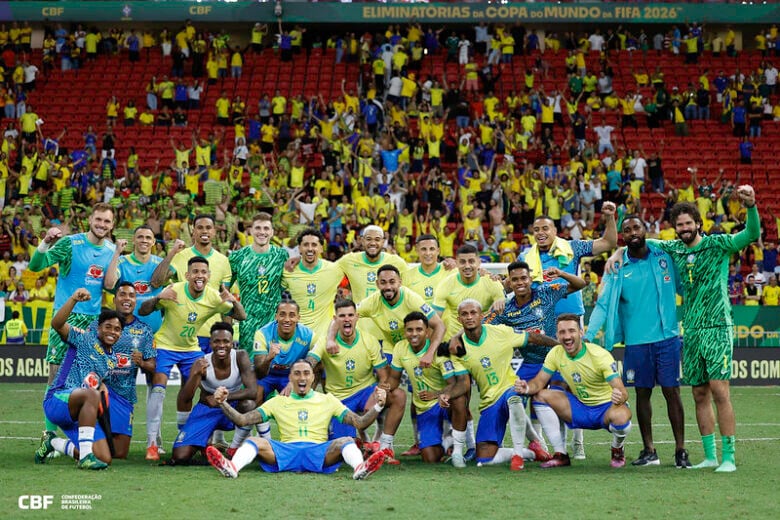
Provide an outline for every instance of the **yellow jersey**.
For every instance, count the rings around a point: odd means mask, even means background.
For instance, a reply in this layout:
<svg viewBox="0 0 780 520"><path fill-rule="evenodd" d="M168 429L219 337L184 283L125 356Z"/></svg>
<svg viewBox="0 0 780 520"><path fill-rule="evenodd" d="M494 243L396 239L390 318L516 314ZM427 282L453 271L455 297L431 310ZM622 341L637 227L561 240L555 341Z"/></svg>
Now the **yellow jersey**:
<svg viewBox="0 0 780 520"><path fill-rule="evenodd" d="M168 300L160 300L155 308L164 310L164 316L162 326L155 335L155 340L158 349L182 352L199 352L200 348L197 339L197 331L210 319L220 314L229 314L233 308L233 304L229 302L223 302L218 292L208 285L202 295L193 299L188 290L188 282L178 282L172 285L177 297L178 303Z"/></svg>
<svg viewBox="0 0 780 520"><path fill-rule="evenodd" d="M325 337L332 318L334 314L334 300L339 286L344 276L343 272L335 263L321 259L313 269L307 269L300 261L292 272L284 271L282 275L282 287L288 290L293 300L300 305L300 323L312 329L318 336Z"/></svg>
<svg viewBox="0 0 780 520"><path fill-rule="evenodd" d="M302 397L294 393L287 397L279 395L270 399L257 408L264 422L274 419L277 424L282 442L288 443L293 442L323 443L328 440L328 429L333 417L342 422L348 411L347 407L331 394L324 394L311 390L307 395Z"/></svg>
<svg viewBox="0 0 780 520"><path fill-rule="evenodd" d="M384 252L380 253L379 259L375 262L370 262L364 252L356 252L347 254L341 257L336 263L348 278L350 283L353 302L359 303L364 299L377 291L376 285L377 273L378 268L385 264L391 264L398 268L401 273L408 269L406 262L397 255Z"/></svg>
<svg viewBox="0 0 780 520"><path fill-rule="evenodd" d="M326 349L326 343L324 339L318 342L308 355L321 362L327 376L325 383L327 393L333 395L342 401L377 382L373 370L383 368L387 363L381 352L379 340L369 334L357 331L351 344L346 343L337 333L336 342L340 348L337 354L329 354Z"/></svg>
<svg viewBox="0 0 780 520"><path fill-rule="evenodd" d="M433 306L436 311L441 313L446 326L445 339L449 339L463 328L457 318L457 306L466 299L473 299L479 302L485 313L494 302L505 297L503 287L500 282L478 275L475 281L467 285L462 282L460 274L457 272L450 275L439 285L435 294Z"/></svg>
<svg viewBox="0 0 780 520"><path fill-rule="evenodd" d="M440 262L430 274L424 272L421 266L412 268L402 273L402 279L404 286L410 289L423 298L426 303L432 306L435 298L436 288L440 286L443 280L451 274L444 269Z"/></svg>
<svg viewBox="0 0 780 520"><path fill-rule="evenodd" d="M581 351L574 357L569 356L562 345L557 345L547 354L542 369L549 375L559 372L570 388L570 392L574 395L584 404L590 406L602 405L611 401L612 388L608 382L620 377L617 368L617 363L609 352L597 345L583 342Z"/></svg>
<svg viewBox="0 0 780 520"><path fill-rule="evenodd" d="M378 338L382 341L384 350L391 353L393 346L404 338L404 329L403 320L410 312L417 311L421 312L430 320L435 314L433 308L424 301L422 297L405 287L401 287L398 301L392 306L386 301L379 291L362 301L358 307L358 313L361 318L367 317L372 320L378 331Z"/></svg>
<svg viewBox="0 0 780 520"><path fill-rule="evenodd" d="M415 353L406 339L395 345L391 364L391 368L399 372L405 370L409 378L412 389L412 399L418 414L427 411L439 401L435 400L425 401L419 398L419 392L428 391L434 392L443 390L447 385L447 380L456 375L466 375L467 371L456 358L452 359L436 354L430 367L422 369L419 365L419 360L430 349L430 341L427 341L423 349L419 352Z"/></svg>

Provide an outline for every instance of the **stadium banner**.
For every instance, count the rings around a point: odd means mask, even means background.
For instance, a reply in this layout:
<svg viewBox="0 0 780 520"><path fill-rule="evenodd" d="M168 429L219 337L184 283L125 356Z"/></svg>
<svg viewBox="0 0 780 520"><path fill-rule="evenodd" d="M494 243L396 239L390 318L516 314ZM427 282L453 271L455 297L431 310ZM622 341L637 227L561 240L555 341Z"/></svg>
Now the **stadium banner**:
<svg viewBox="0 0 780 520"><path fill-rule="evenodd" d="M49 364L45 361L47 346L43 345L11 345L5 344L0 346L0 383L46 383L49 375ZM167 385L181 385L181 374L174 365ZM140 386L146 383L144 374L139 371L137 382Z"/></svg>
<svg viewBox="0 0 780 520"><path fill-rule="evenodd" d="M49 366L45 361L46 345L0 345L0 383L46 383ZM754 348L743 347L734 349L732 365L732 384L745 386L756 385L780 385L780 349ZM181 385L181 375L175 366L168 381L168 385ZM618 362L619 368L622 374L623 348L614 348L612 354ZM146 385L145 375L139 371L137 378L137 385Z"/></svg>
<svg viewBox="0 0 780 520"><path fill-rule="evenodd" d="M372 3L311 2L286 0L281 2L283 23L404 23L414 20L425 23L523 22L529 23L681 23L692 21L709 23L764 24L771 20L780 19L780 7L776 4L717 4L661 3L639 4L630 2L590 3L559 3L549 2L527 3L516 2L504 3L471 2L435 3ZM169 1L88 2L84 1L0 1L0 21L127 22L182 22L188 18L196 22L276 22L276 3L272 1L201 2Z"/></svg>

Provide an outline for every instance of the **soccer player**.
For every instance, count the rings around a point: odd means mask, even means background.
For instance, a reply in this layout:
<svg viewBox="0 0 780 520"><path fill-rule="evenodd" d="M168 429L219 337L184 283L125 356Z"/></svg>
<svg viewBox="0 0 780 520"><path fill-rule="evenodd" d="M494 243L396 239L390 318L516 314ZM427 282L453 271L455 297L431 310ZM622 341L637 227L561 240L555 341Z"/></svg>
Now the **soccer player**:
<svg viewBox="0 0 780 520"><path fill-rule="evenodd" d="M538 343L546 340L544 336L531 332L516 333L512 328L500 325L486 325L482 323L482 306L476 299L465 299L457 308L458 318L463 327L464 334L460 338L462 345L457 348L459 361L470 374L477 385L480 396L480 417L476 434L477 464L496 464L511 461L511 470L516 471L524 469L524 459L547 458L548 454L537 445L529 445L528 450L524 446L527 419L522 399L513 389L516 377L511 365L514 349L525 347L529 342ZM509 422L513 448L499 448Z"/></svg>
<svg viewBox="0 0 780 520"><path fill-rule="evenodd" d="M334 319L338 352L331 354L327 349L324 339L318 342L306 358L316 368L315 373L319 374L323 368L327 376L324 390L338 398L351 411L360 414L374 406L374 391L379 381L379 386L386 389L389 372L386 361L381 352L381 345L378 339L366 333L357 331L358 316L355 303L351 300L336 301ZM347 437L357 437L357 432L353 426L334 420L331 429L331 438Z"/></svg>
<svg viewBox="0 0 780 520"><path fill-rule="evenodd" d="M443 262L439 262L440 249L438 238L432 234L423 234L417 238L415 248L420 262L419 266L410 268L402 273L402 280L404 285L422 297L428 305L433 305L437 288L441 286L443 281L451 274ZM401 455L406 456L415 456L420 454L419 441L419 435L417 424L416 408L413 401L410 410L415 444Z"/></svg>
<svg viewBox="0 0 780 520"><path fill-rule="evenodd" d="M213 395L225 414L236 426L243 427L274 419L279 427L281 441L270 440L260 437L251 437L244 442L231 460L227 460L215 447L207 447L206 454L209 462L227 478L237 478L239 471L258 457L263 470L267 472L282 472L286 471L324 473L335 473L343 460L354 469L353 479L358 480L364 479L379 469L383 463L386 455L381 451L375 453L365 461L353 438L347 436L328 441L328 427L333 417L360 430L367 428L375 419L383 408L385 400L385 391L377 387L374 407L361 416L352 412L333 395L316 392L312 388L315 377L311 366L306 360L297 360L291 368L290 379L293 390L290 396L279 395L265 402L258 408L245 414L238 413L227 401L228 390L221 386Z"/></svg>
<svg viewBox="0 0 780 520"><path fill-rule="evenodd" d="M257 379L257 391L256 402L261 403L275 391L289 396L292 389L289 379L290 369L295 361L305 358L310 350L315 346L317 340L312 330L300 324L299 304L292 300L282 300L277 306L276 319L256 332L254 336L254 348L251 356ZM270 423L264 422L258 425L258 434L265 438L270 438ZM231 448L237 448L243 440L237 433L231 444Z"/></svg>
<svg viewBox="0 0 780 520"><path fill-rule="evenodd" d="M603 204L601 212L605 221L605 230L602 237L593 241L575 240L568 241L558 237L555 222L548 216L537 217L532 226L532 230L535 244L520 258L529 265L534 285L546 283L543 274L545 268L556 267L572 274L577 274L581 259L611 251L617 244L617 230L615 220L616 205L608 201ZM573 313L584 317L584 307L581 293L577 292L557 302L555 310L556 316L565 313ZM584 444L582 430L572 432L573 455L575 459L585 459Z"/></svg>
<svg viewBox="0 0 780 520"><path fill-rule="evenodd" d="M250 232L253 242L230 255L230 265L233 273L230 285L237 282L241 299L248 312L248 319L239 324L239 347L251 355L256 331L274 320L277 307L281 299L281 283L284 266L289 254L283 249L271 244L274 233L270 214L261 212L253 217Z"/></svg>
<svg viewBox="0 0 780 520"><path fill-rule="evenodd" d="M120 338L123 326L122 318L116 311L106 310L99 314L97 334L87 333L69 324L66 320L78 303L89 301L91 295L89 289L79 288L65 301L52 319L52 329L71 346L67 351L55 379L46 392L43 407L48 420L63 430L69 440L54 437L53 433L43 436L42 449L35 453L35 463L44 463L49 454L55 451L76 458L80 469L98 470L107 468L112 459L109 447L102 429L97 423L99 414L103 414L101 392L107 392L104 381L119 362L112 348Z"/></svg>
<svg viewBox="0 0 780 520"><path fill-rule="evenodd" d="M198 342L197 332L201 326L215 314L228 314L240 321L247 317L244 308L223 285L219 293L208 284L210 274L208 260L198 255L189 258L185 282L177 282L167 287L157 296L142 304L139 314L147 315L160 307L163 311L163 321L160 329L155 336L158 352L157 362L147 412L147 460L159 460L159 452L157 444L167 383L172 367L176 364L184 381L188 379L191 366L199 358L204 356ZM189 414L189 410L177 409L177 424L183 427Z"/></svg>
<svg viewBox="0 0 780 520"><path fill-rule="evenodd" d="M136 373L138 368L148 374L153 374L156 367L156 349L154 343L154 335L150 327L134 315L137 299L135 287L130 281L122 281L117 288L114 299L115 309L123 319L123 327L120 339L112 346L118 362L105 381L110 402L110 418L114 449L114 458L127 459L133 430L132 422L135 402L137 402L136 385ZM99 322L95 321L89 325L87 332L97 332Z"/></svg>
<svg viewBox="0 0 780 520"><path fill-rule="evenodd" d="M498 313L502 312L505 301L504 290L500 282L491 279L480 275L479 270L481 262L478 250L474 246L465 245L458 248L455 259L458 271L446 277L437 289L433 305L435 309L442 317L446 325L445 338L449 339L462 329L459 322L457 309L459 304L466 299L476 299L482 307ZM423 361L429 361L436 351L428 351Z"/></svg>
<svg viewBox="0 0 780 520"><path fill-rule="evenodd" d="M38 272L55 264L59 264L59 274L55 291L54 306L55 314L79 288L86 288L92 297L78 302L71 313L67 317L68 323L80 329L86 328L100 313L105 268L109 263L114 252L114 245L109 241L114 222L114 210L109 204L98 203L94 207L89 219L89 231L62 237L62 231L56 227L50 228L32 255L28 268L33 272ZM66 345L54 329L50 329L46 359L49 364L49 374L48 385L52 384L67 349ZM47 421L40 446L35 456L40 459L40 455L44 450L43 440L51 437L56 428L51 422Z"/></svg>
<svg viewBox="0 0 780 520"><path fill-rule="evenodd" d="M457 360L437 353L430 367L424 368L420 366L419 360L431 347L429 336L428 318L419 311L413 311L404 317L404 327L405 339L396 344L393 353L389 383L391 392L399 387L402 372L406 371L411 383L413 404L417 411L418 428L420 432L419 446L423 461L427 463L435 463L440 461L450 445L452 446L452 462L455 467L462 468L466 465L463 453L466 441L467 401L466 396L469 386L468 373ZM445 421L452 423L452 438L444 436ZM385 432L389 428L386 421Z"/></svg>
<svg viewBox="0 0 780 520"><path fill-rule="evenodd" d="M747 209L746 228L734 235L701 235L702 218L695 204L679 203L672 208L671 219L679 239L672 241L647 241L652 245L656 245L671 256L683 287L684 314L683 377L692 387L698 425L704 449L705 460L692 468L715 468L719 472L732 472L736 470L735 457L735 439L736 421L730 397L731 364L733 351L732 320L728 295L727 276L730 257L760 237L760 222L753 187L743 184L736 190L741 202ZM718 464L715 439L715 415L712 409L713 400L717 411L718 424L722 438L722 463ZM611 259L619 263L620 249Z"/></svg>
<svg viewBox="0 0 780 520"><path fill-rule="evenodd" d="M257 393L257 387L254 371L247 352L233 349L233 326L227 322L219 321L211 325L211 352L204 357L196 360L191 369L190 375L176 399L188 402L190 406L196 391L200 388L200 397L173 445L173 463L178 464L189 462L198 450L206 446L213 432L217 429L222 431L233 430L235 426L222 412L213 395L218 387L225 387L229 393L226 398L239 412L248 412L256 407L254 399ZM228 456L235 454L235 448L229 449ZM188 403L182 403L181 407L186 408ZM249 429L243 428L248 433Z"/></svg>
<svg viewBox="0 0 780 520"><path fill-rule="evenodd" d="M340 268L334 263L321 258L325 239L321 232L313 228L306 228L298 234L297 241L301 256L299 261L291 272L285 270L282 275L282 287L288 291L292 299L301 303L300 316L301 323L314 331L317 336L321 338L325 337L333 314L335 297L344 275Z"/></svg>
<svg viewBox="0 0 780 520"><path fill-rule="evenodd" d="M589 322L585 340L591 342L601 328L606 330L604 345L610 351L615 343L624 343L623 382L625 386L634 386L636 391L636 413L644 447L637 459L631 463L636 466L659 465L660 461L653 442L651 394L657 382L661 386L675 442L675 466L688 469L691 465L684 444L684 413L679 380L681 349L676 310L676 294L679 283L671 258L656 245L649 245L645 239L645 223L636 215L626 215L621 224L622 238L627 247L622 259L623 265L620 271L606 276L603 289Z"/></svg>
<svg viewBox="0 0 780 520"><path fill-rule="evenodd" d="M544 431L555 451L552 459L541 464L541 468L548 468L571 465L559 424L559 418L565 421L570 428L599 429L608 429L613 435L611 450L611 466L617 468L625 465L623 445L631 427L631 412L627 405L628 394L620 378L614 358L604 349L596 345L583 343L579 316L575 314L562 314L557 317L557 338L560 344L553 348L545 359L542 371L531 381L517 379L513 389L519 393L533 396L533 405ZM559 372L569 386L566 392L546 388L554 372Z"/></svg>
<svg viewBox="0 0 780 520"><path fill-rule="evenodd" d="M133 250L130 254L120 256L127 242L123 239L117 239L115 252L107 269L104 281L104 290L113 291L118 284L127 281L131 282L134 287L137 301L139 305L135 312L136 316L150 327L154 334L158 331L162 322L162 314L158 310L143 318L137 314L141 304L162 292L163 287L153 287L152 278L155 269L163 261L161 257L151 254L156 241L153 231L148 225L142 225L135 229L133 236Z"/></svg>
<svg viewBox="0 0 780 520"><path fill-rule="evenodd" d="M165 258L155 268L152 275L152 287L161 288L172 279L178 282L185 282L188 269L188 261L195 256L207 259L210 273L209 280L209 285L219 293L222 286L230 287L232 272L228 258L213 247L213 242L216 232L214 216L208 215L195 215L193 222L193 246L185 249L184 241L176 240ZM197 341L203 353L209 353L210 325L219 320L219 316L213 314L211 319L204 322L197 332Z"/></svg>
<svg viewBox="0 0 780 520"><path fill-rule="evenodd" d="M405 270L402 274L403 285L424 298L425 302L432 306L434 302L437 289L450 274L439 260L440 251L438 239L433 234L423 234L416 239L415 247L421 265Z"/></svg>

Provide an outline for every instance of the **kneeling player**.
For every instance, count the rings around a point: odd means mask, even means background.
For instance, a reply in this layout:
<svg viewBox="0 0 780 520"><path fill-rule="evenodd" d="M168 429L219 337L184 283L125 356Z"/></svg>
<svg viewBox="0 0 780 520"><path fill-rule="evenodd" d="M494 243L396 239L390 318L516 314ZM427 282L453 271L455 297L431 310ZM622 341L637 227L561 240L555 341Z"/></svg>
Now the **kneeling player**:
<svg viewBox="0 0 780 520"><path fill-rule="evenodd" d="M468 373L459 362L437 354L428 368L420 367L420 358L426 354L430 347L428 320L423 313L416 311L408 314L404 319L404 327L405 339L395 345L391 364L390 389L395 390L399 386L401 374L405 369L410 380L413 395L412 399L417 411L417 421L420 438L419 445L423 461L429 463L439 462L449 446L453 445L452 462L455 467L466 467L463 452L466 438L467 404L466 393L469 387ZM445 421L452 422L452 440L443 438Z"/></svg>
<svg viewBox="0 0 780 520"><path fill-rule="evenodd" d="M238 413L227 401L228 391L223 387L218 388L213 396L229 419L237 426L244 427L274 418L279 428L281 442L260 437L251 437L244 442L231 460L226 459L215 447L208 447L206 453L210 463L226 477L236 478L240 470L258 457L262 469L268 472L297 472L334 473L343 461L354 468L353 479L358 480L363 479L379 469L387 455L381 451L375 453L365 461L353 438L344 436L328 442L328 427L333 416L359 429L364 429L374 421L383 408L386 394L383 389L376 388L376 405L360 417L350 411L334 396L313 391L314 375L313 367L306 360L299 360L292 365L289 378L293 389L290 396L279 395L265 402L258 408L245 414Z"/></svg>
<svg viewBox="0 0 780 520"><path fill-rule="evenodd" d="M623 385L614 359L609 352L596 345L583 343L579 316L572 314L562 314L557 319L557 337L561 344L552 349L546 357L542 370L530 383L520 379L515 383L515 391L533 396L533 405L543 429L555 451L552 459L542 464L543 468L571 465L559 427L559 417L571 428L596 429L607 429L613 433L611 465L615 467L625 466L623 446L625 439L631 428L631 412L627 405L628 393ZM563 392L545 389L551 377L557 371L562 375L571 391Z"/></svg>
<svg viewBox="0 0 780 520"><path fill-rule="evenodd" d="M221 321L213 324L210 330L210 353L194 362L188 379L177 399L183 401L176 404L180 407L189 407L197 389L200 388L200 402L196 404L179 434L173 446L173 461L178 464L189 461L198 449L206 446L211 435L216 430L225 431L234 430L234 425L222 412L213 394L219 386L228 390L227 399L240 411L245 412L255 408L254 398L257 393L255 375L247 352L233 349L233 326Z"/></svg>
<svg viewBox="0 0 780 520"><path fill-rule="evenodd" d="M43 453L36 452L36 463L43 463L51 452L56 451L78 459L78 468L98 470L107 468L112 458L103 429L97 424L98 418L104 411L102 404L106 398L100 392L107 394L107 390L103 382L117 365L117 358L112 348L121 336L123 325L121 317L116 311L105 310L101 312L96 333L84 332L68 324L66 320L78 302L88 301L91 297L87 289L79 288L66 302L52 319L52 327L69 346L54 382L46 393L43 405L46 418L61 428L69 440L47 436L43 440Z"/></svg>

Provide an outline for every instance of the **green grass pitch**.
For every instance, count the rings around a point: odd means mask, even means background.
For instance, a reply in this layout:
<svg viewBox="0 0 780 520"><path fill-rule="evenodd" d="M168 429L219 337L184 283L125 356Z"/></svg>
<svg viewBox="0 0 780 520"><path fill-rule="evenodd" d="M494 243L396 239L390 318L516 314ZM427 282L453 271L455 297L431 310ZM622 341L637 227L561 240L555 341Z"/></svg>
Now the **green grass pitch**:
<svg viewBox="0 0 780 520"><path fill-rule="evenodd" d="M654 397L654 427L657 447L662 463L661 467L613 469L609 467L609 432L585 432L587 461L573 461L573 467L541 471L536 463L527 463L525 472L514 473L506 466L477 468L472 464L460 472L448 465L425 466L417 459L402 458L401 466L385 466L367 481L354 482L346 465L334 475L264 474L256 465L245 468L237 480L227 480L210 467L159 467L144 460L145 438L145 406L140 403L135 412L135 438L128 461L115 461L109 470L100 472L77 471L73 462L61 457L39 466L32 463L42 424L40 401L43 393L42 385L6 384L0 390L0 518L63 518L81 516L82 512L61 509L69 495L95 495L89 512L108 519L169 518L335 518L341 519L386 518L456 518L495 519L516 517L533 518L695 519L778 518L778 463L780 459L780 387L735 387L732 392L738 422L736 474L716 474L711 471L676 470L673 465L673 446L660 391ZM692 462L700 462L702 455L689 388L684 388L688 444ZM164 440L168 451L175 436L174 412L176 391L168 391L165 408ZM25 495L52 495L53 503L45 510L20 510L19 497ZM396 450L402 453L411 443L411 427L406 417L396 438ZM636 423L627 443L627 460L634 459L642 447Z"/></svg>

